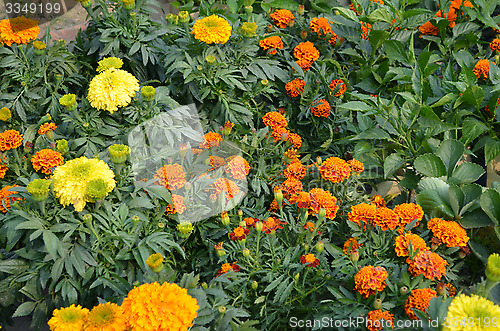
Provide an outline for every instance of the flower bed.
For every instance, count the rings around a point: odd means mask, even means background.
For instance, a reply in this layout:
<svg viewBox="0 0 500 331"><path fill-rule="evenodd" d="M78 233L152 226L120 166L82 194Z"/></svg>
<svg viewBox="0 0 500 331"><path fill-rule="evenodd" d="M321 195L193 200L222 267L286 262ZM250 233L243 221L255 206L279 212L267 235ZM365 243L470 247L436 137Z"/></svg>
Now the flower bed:
<svg viewBox="0 0 500 331"><path fill-rule="evenodd" d="M153 9L147 1L98 2L82 1L92 21L68 46L62 41L50 43L50 35L38 36L36 23L23 17L0 21L0 126L0 212L0 326L10 325L13 317L31 316L34 329L48 324L51 330L164 330L328 328L381 330L395 328L460 330L498 327L500 316L500 224L500 185L484 186L485 166L500 155L499 125L500 105L500 6L483 0L423 1L358 0L347 7L332 7L321 1L228 1L223 5L212 1L180 4L179 15L169 14L160 23L151 20ZM384 197L375 193L378 183L394 180L401 193Z"/></svg>

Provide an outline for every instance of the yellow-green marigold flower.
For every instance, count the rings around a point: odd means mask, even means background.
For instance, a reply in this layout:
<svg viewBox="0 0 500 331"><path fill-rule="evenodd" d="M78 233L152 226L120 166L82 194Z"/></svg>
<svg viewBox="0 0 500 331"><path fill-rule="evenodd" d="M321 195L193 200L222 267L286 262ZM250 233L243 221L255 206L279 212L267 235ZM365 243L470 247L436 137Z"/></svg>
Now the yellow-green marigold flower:
<svg viewBox="0 0 500 331"><path fill-rule="evenodd" d="M213 55L207 55L205 59L207 63L211 65L212 64L216 62L216 57Z"/></svg>
<svg viewBox="0 0 500 331"><path fill-rule="evenodd" d="M155 272L160 272L163 268L163 256L159 253L154 253L156 254L151 254L146 260L146 265L147 265Z"/></svg>
<svg viewBox="0 0 500 331"><path fill-rule="evenodd" d="M45 44L47 43L37 40L33 42L33 46L35 49L42 50L46 49L47 45Z"/></svg>
<svg viewBox="0 0 500 331"><path fill-rule="evenodd" d="M177 15L170 13L166 15L166 18L169 23L173 25L178 25L179 19L179 17Z"/></svg>
<svg viewBox="0 0 500 331"><path fill-rule="evenodd" d="M500 256L498 253L494 253L489 256L486 268L486 275L488 279L489 280L493 282L500 282Z"/></svg>
<svg viewBox="0 0 500 331"><path fill-rule="evenodd" d="M253 37L255 34L257 28L257 24L253 22L244 22L242 25L242 33L244 37Z"/></svg>
<svg viewBox="0 0 500 331"><path fill-rule="evenodd" d="M156 90L154 87L150 86L143 86L141 89L141 93L143 97L146 101L151 101L153 100L155 96Z"/></svg>
<svg viewBox="0 0 500 331"><path fill-rule="evenodd" d="M104 58L98 62L98 66L96 70L97 72L101 72L111 68L120 69L123 65L123 60L119 58L113 57L107 57L105 58Z"/></svg>
<svg viewBox="0 0 500 331"><path fill-rule="evenodd" d="M59 309L54 310L52 318L48 321L48 325L52 331L84 331L84 327L87 316L90 311L86 308L82 308L80 305L76 306L73 303L71 306Z"/></svg>
<svg viewBox="0 0 500 331"><path fill-rule="evenodd" d="M69 111L77 110L75 109L77 108L76 95L74 94L66 94L59 99L59 103L63 106Z"/></svg>
<svg viewBox="0 0 500 331"><path fill-rule="evenodd" d="M180 233L179 236L183 238L187 238L193 232L194 228L193 224L191 222L183 221L177 225L177 229Z"/></svg>
<svg viewBox="0 0 500 331"><path fill-rule="evenodd" d="M29 194L32 196L33 200L38 201L44 201L48 196L50 189L50 187L52 180L40 179L35 179L29 183L26 188Z"/></svg>
<svg viewBox="0 0 500 331"><path fill-rule="evenodd" d="M107 181L101 178L91 179L87 184L86 191L87 196L91 199L94 200L100 200L107 196L108 192L110 191L108 185L109 185Z"/></svg>
<svg viewBox="0 0 500 331"><path fill-rule="evenodd" d="M485 298L475 295L468 296L464 294L461 294L453 299L449 307L447 317L448 322L444 324L443 331L464 331L487 330L498 330L498 323L494 324L494 318L500 319L500 306L496 305ZM473 320L475 323L468 323ZM458 323L454 323L453 321L458 321ZM465 321L465 323L461 323L461 321Z"/></svg>
<svg viewBox="0 0 500 331"><path fill-rule="evenodd" d="M6 121L10 119L11 117L11 113L10 109L6 108L7 107L2 107L0 110L0 120L2 121Z"/></svg>
<svg viewBox="0 0 500 331"><path fill-rule="evenodd" d="M118 110L118 107L123 107L129 104L137 91L139 91L139 82L133 75L121 69L110 68L105 70L93 78L89 86L88 99L92 107L101 110L106 110L112 113Z"/></svg>
<svg viewBox="0 0 500 331"><path fill-rule="evenodd" d="M208 17L202 19L198 19L194 24L193 28L192 33L197 40L204 42L208 44L224 44L230 39L231 33L232 28L228 21L221 17L214 14Z"/></svg>
<svg viewBox="0 0 500 331"><path fill-rule="evenodd" d="M56 148L60 153L64 155L65 154L69 151L69 148L67 140L63 139L61 139L56 141Z"/></svg>
<svg viewBox="0 0 500 331"><path fill-rule="evenodd" d="M130 10L134 8L135 4L135 0L122 0L124 5L125 9Z"/></svg>
<svg viewBox="0 0 500 331"><path fill-rule="evenodd" d="M121 144L114 144L108 148L108 151L110 155L111 159L112 162L116 164L124 163L126 160L128 155L130 155L130 150L129 146Z"/></svg>
<svg viewBox="0 0 500 331"><path fill-rule="evenodd" d="M190 14L186 11L180 11L178 15L180 23L186 23L190 21Z"/></svg>
<svg viewBox="0 0 500 331"><path fill-rule="evenodd" d="M108 302L94 307L89 313L86 320L87 322L85 327L85 331L122 331L127 330L128 318L125 314L123 308L114 303Z"/></svg>
<svg viewBox="0 0 500 331"><path fill-rule="evenodd" d="M85 157L82 157L68 161L62 165L57 167L54 171L53 178L56 197L60 199L60 203L64 206L73 204L76 211L82 211L87 202L92 202L94 198L87 194L87 189L88 183L97 179L102 179L106 184L106 194L112 191L116 185L114 178L114 173L104 161L96 159L89 159Z"/></svg>

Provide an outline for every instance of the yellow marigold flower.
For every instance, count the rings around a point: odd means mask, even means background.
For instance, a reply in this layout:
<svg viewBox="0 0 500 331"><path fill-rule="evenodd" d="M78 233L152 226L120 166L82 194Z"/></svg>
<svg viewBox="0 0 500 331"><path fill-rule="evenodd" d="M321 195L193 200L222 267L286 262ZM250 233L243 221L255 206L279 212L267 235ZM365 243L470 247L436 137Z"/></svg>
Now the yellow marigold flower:
<svg viewBox="0 0 500 331"><path fill-rule="evenodd" d="M13 43L22 44L26 44L30 41L36 39L40 31L38 24L38 20L29 19L23 16L13 18L1 20L0 23L0 41L10 47Z"/></svg>
<svg viewBox="0 0 500 331"><path fill-rule="evenodd" d="M250 37L254 36L258 26L257 25L255 22L244 22L242 25L242 33L244 37Z"/></svg>
<svg viewBox="0 0 500 331"><path fill-rule="evenodd" d="M69 151L69 148L67 140L63 139L61 139L56 141L56 148L59 152L63 154L63 155Z"/></svg>
<svg viewBox="0 0 500 331"><path fill-rule="evenodd" d="M285 89L287 94L291 97L296 97L302 94L303 91L305 86L305 81L301 79L296 78L291 81L285 85Z"/></svg>
<svg viewBox="0 0 500 331"><path fill-rule="evenodd" d="M493 282L500 282L500 256L498 253L494 253L489 256L486 268L486 275L488 279L489 280Z"/></svg>
<svg viewBox="0 0 500 331"><path fill-rule="evenodd" d="M400 227L403 228L414 220L417 219L415 226L418 226L424 215L423 209L418 204L410 203L404 203L398 205L394 207L394 212L399 216L400 220Z"/></svg>
<svg viewBox="0 0 500 331"><path fill-rule="evenodd" d="M377 309L379 310L370 311L367 316L366 321L366 326L368 330L373 331L379 331L383 329L382 325L391 325L392 328L394 328L394 315L388 311L382 311L381 309ZM386 321L385 323L382 323L382 319Z"/></svg>
<svg viewBox="0 0 500 331"><path fill-rule="evenodd" d="M6 108L7 107L2 107L0 110L0 120L2 121L6 121L10 119L11 117L11 113L10 109Z"/></svg>
<svg viewBox="0 0 500 331"><path fill-rule="evenodd" d="M0 191L0 210L4 213L6 213L14 202L22 200L22 198L18 197L12 197L12 195L19 193L15 190L12 189L19 186L18 185L14 185L12 186L7 186L3 187Z"/></svg>
<svg viewBox="0 0 500 331"><path fill-rule="evenodd" d="M87 315L84 331L123 331L127 330L128 318L124 313L123 308L114 303L108 302L94 307Z"/></svg>
<svg viewBox="0 0 500 331"><path fill-rule="evenodd" d="M33 200L38 201L42 201L46 199L50 190L50 186L52 182L51 180L39 179L34 179L28 184L26 188L28 193L32 196Z"/></svg>
<svg viewBox="0 0 500 331"><path fill-rule="evenodd" d="M366 230L367 223L372 223L375 217L376 207L373 205L365 203L361 203L351 207L351 212L348 213L348 220L354 223L361 227L361 221L363 221L363 230Z"/></svg>
<svg viewBox="0 0 500 331"><path fill-rule="evenodd" d="M139 82L133 75L121 69L109 68L95 76L90 83L87 97L92 107L101 110L106 110L112 113L118 110L118 107L124 107L128 105L139 89Z"/></svg>
<svg viewBox="0 0 500 331"><path fill-rule="evenodd" d="M181 188L185 185L186 181L186 174L183 170L182 166L178 164L168 164L157 170L155 176L154 174L154 179L159 179L154 183L157 185L161 185L170 190L175 190Z"/></svg>
<svg viewBox="0 0 500 331"><path fill-rule="evenodd" d="M1 151L5 151L13 149L18 147L22 145L23 137L24 136L17 131L15 130L7 130L0 134L0 149Z"/></svg>
<svg viewBox="0 0 500 331"><path fill-rule="evenodd" d="M326 218L330 219L334 219L339 208L336 204L337 200L331 193L320 188L314 188L309 191L309 196L310 200L308 212L309 212L309 215L318 215L320 209L326 209Z"/></svg>
<svg viewBox="0 0 500 331"><path fill-rule="evenodd" d="M116 164L124 163L129 155L130 155L130 150L129 146L122 144L115 144L108 147L108 153L109 151L111 161Z"/></svg>
<svg viewBox="0 0 500 331"><path fill-rule="evenodd" d="M358 271L354 278L355 282L355 286L354 290L359 292L364 299L368 298L371 294L376 294L381 291L386 287L386 280L388 276L386 269L382 267L365 266Z"/></svg>
<svg viewBox="0 0 500 331"><path fill-rule="evenodd" d="M237 179L244 180L249 173L250 167L249 163L242 157L240 156L235 155L230 157L229 157L225 160L226 164L224 169L226 173L230 175L233 179Z"/></svg>
<svg viewBox="0 0 500 331"><path fill-rule="evenodd" d="M312 42L306 41L308 42L302 42L297 45L294 49L294 55L297 60L296 63L304 70L308 70L314 62L319 59L320 54L318 50L317 50Z"/></svg>
<svg viewBox="0 0 500 331"><path fill-rule="evenodd" d="M409 270L415 277L421 274L423 274L425 278L429 279L432 281L435 279L440 280L442 276L446 274L446 265L448 265L447 261L440 256L436 253L426 250L421 250L414 256L413 261L409 256L406 261L409 265Z"/></svg>
<svg viewBox="0 0 500 331"><path fill-rule="evenodd" d="M123 60L119 58L113 57L106 57L99 61L98 64L96 71L100 73L101 72L111 68L120 69L123 65Z"/></svg>
<svg viewBox="0 0 500 331"><path fill-rule="evenodd" d="M328 101L324 99L320 99L312 104L311 107L311 111L313 115L313 116L326 118L330 115L331 111L331 107Z"/></svg>
<svg viewBox="0 0 500 331"><path fill-rule="evenodd" d="M429 248L421 237L415 234L407 233L396 237L395 242L395 251L398 256L409 256L409 252L408 247L411 241L414 255L418 249L420 251L429 250Z"/></svg>
<svg viewBox="0 0 500 331"><path fill-rule="evenodd" d="M116 185L114 178L114 173L104 161L96 159L89 159L85 157L82 157L68 161L55 169L53 176L54 184L54 189L56 197L60 199L60 203L64 206L73 204L76 211L82 211L87 202L92 202L93 200L87 193L87 187L90 182L97 179L103 180L106 184L106 194L112 191Z"/></svg>
<svg viewBox="0 0 500 331"><path fill-rule="evenodd" d="M213 132L208 132L208 133L204 135L204 141L198 146L203 149L206 149L214 147L219 147L220 143L223 139L221 135L219 133Z"/></svg>
<svg viewBox="0 0 500 331"><path fill-rule="evenodd" d="M154 100L156 90L154 87L150 86L143 86L141 89L141 93L143 97L146 101L150 101Z"/></svg>
<svg viewBox="0 0 500 331"><path fill-rule="evenodd" d="M343 250L346 255L349 253L349 255L353 252L358 250L364 244L359 244L356 237L352 237L345 241L343 246ZM351 246L350 250L349 251L349 246Z"/></svg>
<svg viewBox="0 0 500 331"><path fill-rule="evenodd" d="M331 157L326 160L319 166L317 167L323 179L329 180L333 183L338 183L342 182L350 177L351 173L351 168L347 162L337 157Z"/></svg>
<svg viewBox="0 0 500 331"><path fill-rule="evenodd" d="M413 309L417 309L426 313L429 306L430 300L437 295L436 291L429 288L425 288L423 289L416 289L412 290L410 295L407 299L405 303L405 312L411 319L416 320L418 319L416 315L413 311Z"/></svg>
<svg viewBox="0 0 500 331"><path fill-rule="evenodd" d="M330 25L331 21L328 21L326 18L322 17L316 18L316 17L312 19L310 23L309 28L312 32L317 33L319 39L324 39L329 38L328 40L331 45L335 45L336 41L338 37L333 31Z"/></svg>
<svg viewBox="0 0 500 331"><path fill-rule="evenodd" d="M453 299L448 309L447 319L450 323L446 323L442 330L447 331L492 330L498 330L498 321L500 318L500 306L495 304L487 299L476 295L469 296L462 294ZM454 321L458 321L458 323L453 323ZM468 322L470 321L475 321L472 323ZM464 321L466 323L460 323Z"/></svg>
<svg viewBox="0 0 500 331"><path fill-rule="evenodd" d="M38 134L41 135L45 134L49 132L54 131L57 127L54 123L50 122L49 122L41 125L38 130Z"/></svg>
<svg viewBox="0 0 500 331"><path fill-rule="evenodd" d="M59 103L63 106L69 111L76 110L77 104L76 99L76 95L74 94L66 94L59 99Z"/></svg>
<svg viewBox="0 0 500 331"><path fill-rule="evenodd" d="M373 225L381 226L379 227L384 231L388 230L389 229L393 230L399 225L400 219L398 215L392 210L386 207L379 207L381 208L377 208L375 212L375 216L372 220Z"/></svg>
<svg viewBox="0 0 500 331"><path fill-rule="evenodd" d="M48 326L50 327L51 331L85 331L85 322L89 312L88 308L82 308L80 305L76 306L73 303L71 306L64 308L59 309L55 309L51 318L48 322Z"/></svg>
<svg viewBox="0 0 500 331"><path fill-rule="evenodd" d="M193 28L192 33L197 40L204 42L208 44L224 44L230 39L231 33L232 28L226 19L223 18L214 14L208 17L202 19L198 19L194 24Z"/></svg>
<svg viewBox="0 0 500 331"><path fill-rule="evenodd" d="M46 49L47 46L45 42L37 40L35 41L33 41L33 47L38 50L42 50Z"/></svg>
<svg viewBox="0 0 500 331"><path fill-rule="evenodd" d="M284 45L282 39L278 36L272 36L259 41L259 46L264 50L269 52L267 53L272 55L276 54L278 49L283 49Z"/></svg>
<svg viewBox="0 0 500 331"><path fill-rule="evenodd" d="M288 10L284 9L278 9L280 10L275 10L270 16L270 17L279 28L285 28L291 24L293 24L295 18L293 14Z"/></svg>
<svg viewBox="0 0 500 331"><path fill-rule="evenodd" d="M314 254L310 253L311 254L308 254L300 256L300 260L301 264L306 264L306 267L315 267L319 265L319 259L316 258Z"/></svg>
<svg viewBox="0 0 500 331"><path fill-rule="evenodd" d="M186 209L185 205L184 204L184 197L176 194L172 194L172 201L173 205L169 204L166 209L165 212L167 215L172 214L182 214Z"/></svg>
<svg viewBox="0 0 500 331"><path fill-rule="evenodd" d="M482 59L478 61L473 69L474 74L475 74L478 79L483 78L488 78L489 72L489 61L486 59Z"/></svg>
<svg viewBox="0 0 500 331"><path fill-rule="evenodd" d="M469 239L465 230L460 224L454 221L446 221L442 219L438 218L433 218L428 222L427 226L432 232L434 236L447 245L447 247L465 247Z"/></svg>
<svg viewBox="0 0 500 331"><path fill-rule="evenodd" d="M330 93L337 97L339 97L343 95L346 91L347 89L345 83L340 79L335 79L334 81L333 79L329 85L329 87L331 91ZM338 87L338 89L335 93L335 91Z"/></svg>
<svg viewBox="0 0 500 331"><path fill-rule="evenodd" d="M48 175L52 173L52 168L62 165L64 162L64 158L61 153L58 152L51 149L44 149L39 151L34 155L32 156L31 161L34 169Z"/></svg>
<svg viewBox="0 0 500 331"><path fill-rule="evenodd" d="M161 285L155 282L150 284L144 284L131 290L121 305L125 312L125 316L129 317L129 326L131 331L147 331L170 330L186 330L193 325L193 321L197 315L198 306L196 299L187 294L187 290L182 288L175 284L171 284L166 282Z"/></svg>
<svg viewBox="0 0 500 331"><path fill-rule="evenodd" d="M148 266L156 272L162 271L158 269L161 267L162 267L164 257L159 253L154 253L156 254L151 254L146 260L146 265Z"/></svg>

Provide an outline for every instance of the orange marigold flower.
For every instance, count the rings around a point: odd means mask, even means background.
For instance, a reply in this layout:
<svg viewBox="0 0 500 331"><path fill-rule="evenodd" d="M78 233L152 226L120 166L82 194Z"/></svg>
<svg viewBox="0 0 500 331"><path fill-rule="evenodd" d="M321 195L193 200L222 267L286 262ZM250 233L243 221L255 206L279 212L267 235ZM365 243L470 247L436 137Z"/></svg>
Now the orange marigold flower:
<svg viewBox="0 0 500 331"><path fill-rule="evenodd" d="M430 21L428 21L421 25L418 29L421 34L420 37L420 39L422 35L433 35L437 36L438 30L438 28L433 25Z"/></svg>
<svg viewBox="0 0 500 331"><path fill-rule="evenodd" d="M326 218L330 219L334 219L339 208L336 204L337 200L331 193L320 188L314 188L310 190L309 195L310 200L309 207L309 215L318 215L320 209L323 208L326 210Z"/></svg>
<svg viewBox="0 0 500 331"><path fill-rule="evenodd" d="M386 203L383 197L378 194L376 194L370 198L371 202L371 203L375 205L377 207L385 207L386 205Z"/></svg>
<svg viewBox="0 0 500 331"><path fill-rule="evenodd" d="M214 248L217 250L223 250L223 242L219 242L218 244L214 245Z"/></svg>
<svg viewBox="0 0 500 331"><path fill-rule="evenodd" d="M306 267L315 267L319 265L319 259L316 258L314 254L310 253L312 254L308 254L300 256L300 260L301 264L306 264Z"/></svg>
<svg viewBox="0 0 500 331"><path fill-rule="evenodd" d="M301 192L303 188L302 182L296 178L294 177L289 177L283 182L282 187L284 195L288 197L289 196L293 196Z"/></svg>
<svg viewBox="0 0 500 331"><path fill-rule="evenodd" d="M18 197L10 197L13 195L19 192L16 191L11 188L19 187L18 185L14 185L12 186L7 186L3 187L0 191L0 210L4 213L6 213L10 208L12 203L22 200L22 198Z"/></svg>
<svg viewBox="0 0 500 331"><path fill-rule="evenodd" d="M291 143L294 147L294 148L298 149L301 147L302 143L302 139L299 135L295 133L289 132L287 136L287 141Z"/></svg>
<svg viewBox="0 0 500 331"><path fill-rule="evenodd" d="M208 132L208 133L204 135L204 141L198 146L202 149L206 149L214 147L219 147L221 141L223 140L221 135L219 133L213 132Z"/></svg>
<svg viewBox="0 0 500 331"><path fill-rule="evenodd" d="M38 132L39 135L42 135L48 132L53 131L58 127L53 123L51 122L47 122L49 123L45 123L40 126Z"/></svg>
<svg viewBox="0 0 500 331"><path fill-rule="evenodd" d="M500 39L498 38L495 39L491 42L489 46L492 51L500 52Z"/></svg>
<svg viewBox="0 0 500 331"><path fill-rule="evenodd" d="M186 174L183 170L182 166L178 164L168 164L157 170L155 176L154 174L154 179L159 179L154 183L157 185L161 185L170 190L175 190L181 188L185 185L186 181Z"/></svg>
<svg viewBox="0 0 500 331"><path fill-rule="evenodd" d="M272 232L277 230L278 229L283 229L282 225L286 225L287 224L286 222L274 217L268 217L263 223L263 229L262 231L267 234L269 234Z"/></svg>
<svg viewBox="0 0 500 331"><path fill-rule="evenodd" d="M236 262L232 262L234 263L224 263L218 271L216 277L217 277L223 274L227 273L231 271L238 272L240 269L240 267L236 265Z"/></svg>
<svg viewBox="0 0 500 331"><path fill-rule="evenodd" d="M270 205L269 207L269 211L271 211L275 212L279 211L279 206L277 201L275 200L277 199L273 199L273 200Z"/></svg>
<svg viewBox="0 0 500 331"><path fill-rule="evenodd" d="M422 250L417 253L412 260L409 256L406 261L409 265L409 270L415 277L421 274L432 281L435 279L440 280L442 276L446 274L446 270L445 266L449 264L442 257L435 253L427 250Z"/></svg>
<svg viewBox="0 0 500 331"><path fill-rule="evenodd" d="M313 62L319 59L320 54L318 50L317 50L312 42L306 41L308 42L302 42L297 45L294 49L294 55L297 60L296 63L304 70L308 70L311 66Z"/></svg>
<svg viewBox="0 0 500 331"><path fill-rule="evenodd" d="M7 170L8 172L8 167L2 164L0 164L0 179L2 179L5 177Z"/></svg>
<svg viewBox="0 0 500 331"><path fill-rule="evenodd" d="M271 136L274 138L274 142L280 141L281 140L286 141L290 133L286 128L282 127L277 127L271 132Z"/></svg>
<svg viewBox="0 0 500 331"><path fill-rule="evenodd" d="M288 124L286 119L283 115L278 112L272 111L274 112L269 112L265 114L262 118L264 125L269 126L270 128L274 130L278 128L284 128L289 125Z"/></svg>
<svg viewBox="0 0 500 331"><path fill-rule="evenodd" d="M233 198L235 196L239 193L239 187L232 181L228 179L224 178L218 178L213 185L215 190L214 195L215 193L215 197L218 197L224 191L225 195L226 202Z"/></svg>
<svg viewBox="0 0 500 331"><path fill-rule="evenodd" d="M296 97L300 95L303 91L305 86L305 82L304 80L295 78L290 82L285 85L285 89L288 96L292 97Z"/></svg>
<svg viewBox="0 0 500 331"><path fill-rule="evenodd" d="M460 8L461 6L466 7L473 8L473 7L472 3L468 0L465 1L461 0L452 0L451 3L451 8L455 8L456 9Z"/></svg>
<svg viewBox="0 0 500 331"><path fill-rule="evenodd" d="M324 99L320 99L311 105L311 109L313 116L326 118L330 115L331 111L331 107L328 101Z"/></svg>
<svg viewBox="0 0 500 331"><path fill-rule="evenodd" d="M424 215L422 207L417 204L411 203L404 203L394 207L394 212L399 216L400 220L400 224L401 228L403 228L410 223L416 219L417 221L414 226L418 226Z"/></svg>
<svg viewBox="0 0 500 331"><path fill-rule="evenodd" d="M275 12L270 15L271 19L274 21L275 25L279 27L280 28L285 28L294 22L295 18L293 14L288 10L284 9L278 9L280 10L275 10Z"/></svg>
<svg viewBox="0 0 500 331"><path fill-rule="evenodd" d="M352 171L357 172L355 173L359 176L364 170L364 164L358 160L354 159L350 159L352 160L347 161L350 166Z"/></svg>
<svg viewBox="0 0 500 331"><path fill-rule="evenodd" d="M283 157L287 163L290 163L297 159L300 155L297 154L297 149L291 148L284 153Z"/></svg>
<svg viewBox="0 0 500 331"><path fill-rule="evenodd" d="M345 93L347 89L345 83L340 79L335 79L334 81L333 79L329 85L330 90L331 88L331 92L330 93L337 97L339 97ZM338 86L338 90L335 92L333 91L335 91Z"/></svg>
<svg viewBox="0 0 500 331"><path fill-rule="evenodd" d="M344 160L337 157L330 157L324 161L321 165L317 167L323 179L329 180L333 183L338 183L342 182L350 177L351 173L351 168L349 164Z"/></svg>
<svg viewBox="0 0 500 331"><path fill-rule="evenodd" d="M242 180L246 178L246 177L249 173L250 169L250 166L248 162L242 157L237 155L233 155L233 156L226 158L226 165L224 169L226 173L227 173L234 179L238 179Z"/></svg>
<svg viewBox="0 0 500 331"><path fill-rule="evenodd" d="M258 220L257 218L247 217L248 218L244 218L243 220L245 223L247 228L249 228L255 225L255 224Z"/></svg>
<svg viewBox="0 0 500 331"><path fill-rule="evenodd" d="M478 79L483 78L481 77L488 78L489 72L489 61L486 59L480 59L476 64L473 70L474 73Z"/></svg>
<svg viewBox="0 0 500 331"><path fill-rule="evenodd" d="M287 178L293 177L299 180L302 180L305 176L307 171L304 165L297 159L295 159L292 163L288 165L286 169L284 171L284 176Z"/></svg>
<svg viewBox="0 0 500 331"><path fill-rule="evenodd" d="M264 50L268 51L268 54L274 55L276 54L278 49L283 49L284 45L282 39L278 36L272 36L262 40L259 42L259 46Z"/></svg>
<svg viewBox="0 0 500 331"><path fill-rule="evenodd" d="M358 17L362 12L362 8L359 4L355 7L356 6L352 3L350 4L350 8Z"/></svg>
<svg viewBox="0 0 500 331"><path fill-rule="evenodd" d="M226 164L226 160L224 158L217 156L212 156L212 154L209 158L210 162L210 166L211 165L213 169L212 170L216 169Z"/></svg>
<svg viewBox="0 0 500 331"><path fill-rule="evenodd" d="M367 316L366 321L366 328L371 331L378 331L382 330L383 326L388 325L390 325L393 329L394 327L394 315L388 311L382 311L381 309L377 309L379 310L370 311ZM382 319L386 321L385 323L380 322Z"/></svg>
<svg viewBox="0 0 500 331"><path fill-rule="evenodd" d="M313 231L314 233L315 227L315 226L313 222L308 221L303 227L303 229L308 230L312 233Z"/></svg>
<svg viewBox="0 0 500 331"><path fill-rule="evenodd" d="M249 230L240 226L237 226L229 235L231 240L234 241L238 240L239 241L246 239L246 236L249 232Z"/></svg>
<svg viewBox="0 0 500 331"><path fill-rule="evenodd" d="M38 20L29 19L23 16L13 18L1 20L0 23L0 41L10 47L13 43L22 44L26 44L30 41L36 39L40 31L38 24Z"/></svg>
<svg viewBox="0 0 500 331"><path fill-rule="evenodd" d="M448 283L445 285L447 290L448 296L449 297L454 297L456 293L456 288L450 283Z"/></svg>
<svg viewBox="0 0 500 331"><path fill-rule="evenodd" d="M382 267L365 266L358 271L354 278L355 282L355 286L354 290L358 291L366 300L370 295L375 294L381 291L386 287L386 280L388 276L386 269Z"/></svg>
<svg viewBox="0 0 500 331"><path fill-rule="evenodd" d="M31 160L33 167L36 171L40 171L45 174L52 174L52 168L62 165L64 162L64 158L61 153L58 152L51 149L44 149L39 151L34 155L32 156Z"/></svg>
<svg viewBox="0 0 500 331"><path fill-rule="evenodd" d="M429 288L425 288L423 289L416 289L412 290L410 295L407 299L405 303L405 312L411 319L416 320L418 319L416 315L412 310L417 309L423 312L427 312L429 305L431 299L437 296L437 292Z"/></svg>
<svg viewBox="0 0 500 331"><path fill-rule="evenodd" d="M432 232L434 236L442 242L446 244L447 247L463 247L467 246L469 239L465 230L460 224L454 221L448 221L438 218L433 218L428 222L427 226Z"/></svg>
<svg viewBox="0 0 500 331"><path fill-rule="evenodd" d="M296 205L300 208L309 208L311 200L310 201L310 196L308 192L300 192L296 195L291 197L289 201L293 204L298 204Z"/></svg>
<svg viewBox="0 0 500 331"><path fill-rule="evenodd" d="M362 39L368 39L368 36L372 29L372 25L369 23L368 22L360 21L362 33L361 36Z"/></svg>
<svg viewBox="0 0 500 331"><path fill-rule="evenodd" d="M361 221L363 221L363 230L366 230L366 225L373 222L377 208L373 205L365 203L361 203L351 207L351 212L348 213L348 220L356 224L361 227Z"/></svg>
<svg viewBox="0 0 500 331"><path fill-rule="evenodd" d="M326 39L327 37L331 38L328 40L331 45L335 45L336 41L338 37L333 31L330 25L331 21L330 23L326 18L322 17L316 18L316 17L311 20L309 28L312 32L317 33L319 39Z"/></svg>
<svg viewBox="0 0 500 331"><path fill-rule="evenodd" d="M415 234L407 233L396 237L395 242L395 251L398 256L409 256L409 252L408 247L411 241L411 243L414 255L417 251L417 249L420 251L429 250L429 248L421 237Z"/></svg>
<svg viewBox="0 0 500 331"><path fill-rule="evenodd" d="M186 209L185 205L184 204L184 198L185 197L174 194L172 194L172 201L173 205L169 204L166 209L165 212L167 215L172 214L182 214Z"/></svg>
<svg viewBox="0 0 500 331"><path fill-rule="evenodd" d="M372 221L373 224L379 226L384 231L388 230L389 229L393 230L399 225L400 219L398 215L392 210L386 207L381 207L376 209L375 216Z"/></svg>
<svg viewBox="0 0 500 331"><path fill-rule="evenodd" d="M356 237L352 237L345 241L343 246L343 250L346 255L358 250L364 244L359 244ZM350 246L350 250L349 248Z"/></svg>
<svg viewBox="0 0 500 331"><path fill-rule="evenodd" d="M1 151L5 151L13 149L18 147L22 145L23 137L24 136L17 131L15 130L7 130L0 134L0 149Z"/></svg>
<svg viewBox="0 0 500 331"><path fill-rule="evenodd" d="M187 294L187 290L176 285L166 282L160 285L156 282L152 283L147 283L132 289L124 300L121 306L128 317L128 323L131 331L181 330L186 330L193 325L193 320L196 318L199 307L196 299Z"/></svg>

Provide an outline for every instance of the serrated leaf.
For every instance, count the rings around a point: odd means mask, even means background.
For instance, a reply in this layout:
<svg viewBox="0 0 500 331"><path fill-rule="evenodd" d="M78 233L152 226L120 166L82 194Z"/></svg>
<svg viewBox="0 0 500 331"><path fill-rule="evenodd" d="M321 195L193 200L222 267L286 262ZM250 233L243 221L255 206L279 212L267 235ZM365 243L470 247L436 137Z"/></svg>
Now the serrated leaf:
<svg viewBox="0 0 500 331"><path fill-rule="evenodd" d="M488 215L492 222L493 222L498 226L500 222L500 194L498 191L491 189L487 189L481 196L480 200L480 204L483 211Z"/></svg>
<svg viewBox="0 0 500 331"><path fill-rule="evenodd" d="M16 310L12 316L13 317L20 317L29 315L35 308L37 303L33 301L29 301L21 304Z"/></svg>
<svg viewBox="0 0 500 331"><path fill-rule="evenodd" d="M480 165L472 163L462 163L453 171L452 175L449 179L449 182L460 185L461 184L470 184L474 182L480 178L485 172L483 168Z"/></svg>
<svg viewBox="0 0 500 331"><path fill-rule="evenodd" d="M422 174L429 177L440 177L446 175L446 169L445 165L441 159L437 155L433 154L424 154L415 159L414 164L415 169Z"/></svg>
<svg viewBox="0 0 500 331"><path fill-rule="evenodd" d="M447 140L443 141L435 153L443 162L446 168L448 177L449 175L450 177L457 163L463 155L465 149L463 144L456 140L452 139Z"/></svg>
<svg viewBox="0 0 500 331"><path fill-rule="evenodd" d="M400 156L398 153L394 153L390 155L384 160L384 177L387 178L391 177L395 172L405 164L405 162Z"/></svg>

